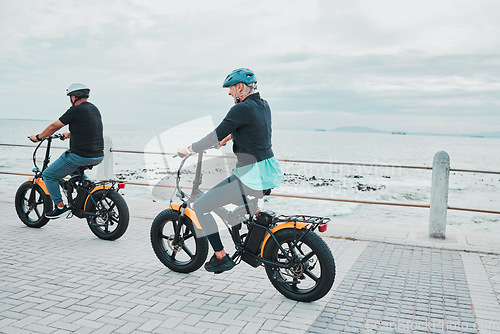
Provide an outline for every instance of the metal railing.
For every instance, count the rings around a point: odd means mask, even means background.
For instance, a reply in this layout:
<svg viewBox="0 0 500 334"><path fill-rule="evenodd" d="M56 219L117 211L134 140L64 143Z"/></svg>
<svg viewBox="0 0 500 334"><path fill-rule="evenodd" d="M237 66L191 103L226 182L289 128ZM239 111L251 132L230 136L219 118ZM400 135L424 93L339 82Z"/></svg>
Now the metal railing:
<svg viewBox="0 0 500 334"><path fill-rule="evenodd" d="M277 159L281 162L290 163L319 164L328 165L337 165L356 166L365 167L398 168L408 169L427 170L431 170L434 168L430 166L412 166L404 165L382 164L361 163L351 162L343 162L321 161L304 160L284 159ZM154 152L131 150L110 149L110 152L115 153L141 154L162 155L171 156L175 154L175 152ZM450 168L450 172L477 173L500 175L500 171L475 170ZM15 144L8 144L0 143L0 146L21 147L33 148L33 145ZM235 159L235 156L230 156L212 155L206 154L205 157L211 157ZM52 146L53 149L67 149L67 147L60 147Z"/></svg>
<svg viewBox="0 0 500 334"><path fill-rule="evenodd" d="M432 197L430 204L417 204L371 201L335 198L315 196L305 196L293 194L273 193L270 196L303 199L336 202L376 205L421 208L430 208L432 212L434 205ZM411 166L388 164L377 164L365 163L343 162L320 161L287 159L278 159L278 161L285 163L313 164L328 165L338 165L368 167L385 168L394 168L424 170L430 170L435 171L437 167L421 166ZM162 155L171 156L175 154L174 152L155 152L128 150L113 149L110 139L104 151L110 152L111 159L105 159L102 164L102 168L107 169L112 171L112 166L106 166L111 161L112 165L112 153L151 155ZM447 205L448 188L446 190L444 205L440 204L441 211L451 210L471 212L491 214L500 214L500 211L453 207ZM468 173L476 173L500 175L500 172L483 170L455 169L448 166L443 170L447 173L451 172ZM32 148L34 145L8 144L0 143L0 146L19 147L27 147ZM26 176L32 176L30 174L0 171L0 174ZM143 186L153 187L154 186L146 183L130 182L125 182L130 185ZM225 158L234 159L234 156L206 155L208 157ZM433 175L433 180L431 192L438 186L434 181L435 177ZM173 186L163 185L154 185L158 187L174 188ZM65 147L51 147L55 149L68 149ZM446 181L450 175L445 175ZM446 221L446 213L443 220Z"/></svg>

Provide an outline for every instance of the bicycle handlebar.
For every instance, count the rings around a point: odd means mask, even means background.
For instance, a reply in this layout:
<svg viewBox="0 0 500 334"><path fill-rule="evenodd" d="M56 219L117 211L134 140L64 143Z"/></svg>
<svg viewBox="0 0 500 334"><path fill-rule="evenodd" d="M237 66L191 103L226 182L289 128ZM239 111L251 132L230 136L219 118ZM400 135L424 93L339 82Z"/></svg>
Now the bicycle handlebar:
<svg viewBox="0 0 500 334"><path fill-rule="evenodd" d="M39 141L40 143L46 140L47 139L53 139L58 138L62 140L64 140L64 138L65 138L63 134L54 134L52 135L51 135L47 137L43 138ZM31 141L30 137L31 136L26 137L29 138Z"/></svg>
<svg viewBox="0 0 500 334"><path fill-rule="evenodd" d="M62 140L65 138L63 134L54 134L42 139L38 142L34 142L38 144L33 153L33 163L35 167L36 170L40 170L36 162L36 155L38 150L41 146L44 141L48 139L49 139L49 141L47 145L47 149L46 154L44 161L44 166L42 169L44 170L47 166L49 164L50 158L49 154L51 141L53 139L58 138ZM31 139L29 136L28 139L29 137L31 141Z"/></svg>
<svg viewBox="0 0 500 334"><path fill-rule="evenodd" d="M179 157L183 159L184 159L190 156L197 154L199 152L194 152L188 152L188 155L185 155L177 153L172 157L174 158ZM218 149L220 148L217 144L208 148L207 150L210 149ZM202 153L206 153L204 149L202 152ZM227 145L225 144L221 146L223 146Z"/></svg>
<svg viewBox="0 0 500 334"><path fill-rule="evenodd" d="M63 134L55 134L50 136L46 138L43 139L52 138L57 138L61 139L65 138Z"/></svg>
<svg viewBox="0 0 500 334"><path fill-rule="evenodd" d="M183 154L176 153L173 157L173 158L177 158L178 157L184 159L194 154L195 153L191 153L187 155L183 155Z"/></svg>

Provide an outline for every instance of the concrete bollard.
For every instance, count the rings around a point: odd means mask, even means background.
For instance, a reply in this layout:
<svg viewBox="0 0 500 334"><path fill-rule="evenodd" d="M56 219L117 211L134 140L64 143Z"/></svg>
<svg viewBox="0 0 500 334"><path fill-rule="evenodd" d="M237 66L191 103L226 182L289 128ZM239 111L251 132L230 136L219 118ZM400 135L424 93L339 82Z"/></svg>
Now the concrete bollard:
<svg viewBox="0 0 500 334"><path fill-rule="evenodd" d="M449 179L450 163L449 155L445 151L440 151L435 154L433 164L430 211L429 226L429 237L444 239L445 237L448 202Z"/></svg>
<svg viewBox="0 0 500 334"><path fill-rule="evenodd" d="M112 148L112 141L110 137L104 135L104 158L102 162L97 166L97 180L109 180L114 178L113 163L113 154L111 150Z"/></svg>

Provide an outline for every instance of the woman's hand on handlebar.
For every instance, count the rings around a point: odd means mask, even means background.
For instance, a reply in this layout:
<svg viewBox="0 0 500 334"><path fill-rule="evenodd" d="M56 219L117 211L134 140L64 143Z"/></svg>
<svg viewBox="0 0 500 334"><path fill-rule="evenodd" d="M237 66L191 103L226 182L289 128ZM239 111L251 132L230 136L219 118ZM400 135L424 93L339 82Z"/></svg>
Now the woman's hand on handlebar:
<svg viewBox="0 0 500 334"><path fill-rule="evenodd" d="M188 148L178 148L176 154L176 156L178 156L182 158L183 158L191 154L193 152L188 151Z"/></svg>
<svg viewBox="0 0 500 334"><path fill-rule="evenodd" d="M63 141L70 138L70 134L71 136L70 132L66 132L64 133L63 133L61 138L59 138Z"/></svg>

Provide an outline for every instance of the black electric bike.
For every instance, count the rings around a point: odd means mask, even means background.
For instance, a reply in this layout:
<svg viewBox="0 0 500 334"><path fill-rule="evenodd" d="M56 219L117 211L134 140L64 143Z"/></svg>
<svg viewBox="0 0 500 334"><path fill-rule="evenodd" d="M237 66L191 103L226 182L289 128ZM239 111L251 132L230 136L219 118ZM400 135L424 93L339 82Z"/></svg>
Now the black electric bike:
<svg viewBox="0 0 500 334"><path fill-rule="evenodd" d="M106 240L115 240L121 237L127 230L129 221L129 211L126 201L117 191L124 188L125 184L113 180L94 182L84 178L84 171L94 166L86 166L78 168L68 180L58 180L70 209L67 218L74 216L86 219L90 229L98 238ZM57 134L43 139L36 147L33 154L34 172L34 177L31 177L18 188L15 197L15 205L17 213L22 222L29 227L38 228L45 226L49 220L45 215L53 210L53 204L45 184L42 178L42 174L50 163L50 153L52 140L56 138L63 139L63 135ZM47 144L42 170L36 165L36 154L44 140Z"/></svg>
<svg viewBox="0 0 500 334"><path fill-rule="evenodd" d="M273 286L286 297L298 301L308 302L317 300L325 296L333 286L335 275L335 265L333 256L328 246L314 231L318 229L321 233L325 231L330 218L299 215L287 216L277 216L271 211L260 211L257 206L259 197L243 196L243 204L231 211L221 207L213 211L223 220L234 242L235 251L231 258L238 264L243 261L254 267L264 266L268 277ZM173 271L184 273L192 272L200 268L206 260L208 252L208 240L203 234L202 229L190 204L195 202L203 193L199 188L202 181L201 169L203 153L199 153L191 195L184 193L179 185L183 166L188 156L184 157L177 172L176 187L176 196L180 198L181 204L170 203L169 208L157 215L151 226L150 236L153 250L160 261Z"/></svg>

